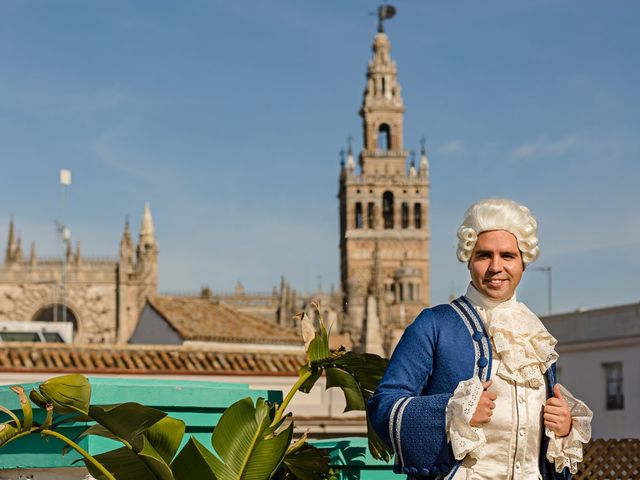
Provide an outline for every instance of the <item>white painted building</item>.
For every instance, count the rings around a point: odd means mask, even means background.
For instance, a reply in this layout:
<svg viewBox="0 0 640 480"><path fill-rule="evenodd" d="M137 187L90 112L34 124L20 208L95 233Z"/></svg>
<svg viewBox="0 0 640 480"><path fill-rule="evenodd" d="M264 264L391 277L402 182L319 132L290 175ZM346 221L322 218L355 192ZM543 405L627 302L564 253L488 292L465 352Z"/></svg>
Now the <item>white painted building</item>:
<svg viewBox="0 0 640 480"><path fill-rule="evenodd" d="M593 438L640 438L640 303L560 314L544 317L542 321L559 342L557 350L560 355L558 366L559 381L593 410Z"/></svg>

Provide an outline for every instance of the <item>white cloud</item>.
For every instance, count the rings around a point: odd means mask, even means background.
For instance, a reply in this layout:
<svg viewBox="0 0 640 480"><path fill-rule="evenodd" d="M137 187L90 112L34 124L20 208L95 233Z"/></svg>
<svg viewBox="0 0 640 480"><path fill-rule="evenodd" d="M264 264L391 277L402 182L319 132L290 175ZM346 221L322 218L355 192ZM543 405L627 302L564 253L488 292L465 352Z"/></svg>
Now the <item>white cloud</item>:
<svg viewBox="0 0 640 480"><path fill-rule="evenodd" d="M558 138L552 139L546 136L542 136L522 144L516 147L509 152L508 157L513 160L525 160L537 158L541 158L556 157L577 151L581 144L581 136L578 134L570 134Z"/></svg>
<svg viewBox="0 0 640 480"><path fill-rule="evenodd" d="M456 155L462 153L464 149L463 146L463 141L460 139L455 139L445 143L439 148L439 152L444 155L449 156Z"/></svg>

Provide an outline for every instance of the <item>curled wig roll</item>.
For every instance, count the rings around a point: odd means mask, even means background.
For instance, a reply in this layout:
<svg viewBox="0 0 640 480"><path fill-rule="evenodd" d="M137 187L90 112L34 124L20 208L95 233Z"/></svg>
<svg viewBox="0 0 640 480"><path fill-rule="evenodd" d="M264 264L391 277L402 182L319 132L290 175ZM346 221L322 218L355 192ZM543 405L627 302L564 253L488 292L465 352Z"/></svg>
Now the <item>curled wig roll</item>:
<svg viewBox="0 0 640 480"><path fill-rule="evenodd" d="M516 237L518 246L523 258L523 262L527 265L536 260L539 254L539 250L537 234L537 223L528 208L509 199L497 198L481 200L471 205L465 213L463 222L457 231L458 241L457 257L462 262L469 262L479 234L486 231L497 230L504 230L510 232Z"/></svg>

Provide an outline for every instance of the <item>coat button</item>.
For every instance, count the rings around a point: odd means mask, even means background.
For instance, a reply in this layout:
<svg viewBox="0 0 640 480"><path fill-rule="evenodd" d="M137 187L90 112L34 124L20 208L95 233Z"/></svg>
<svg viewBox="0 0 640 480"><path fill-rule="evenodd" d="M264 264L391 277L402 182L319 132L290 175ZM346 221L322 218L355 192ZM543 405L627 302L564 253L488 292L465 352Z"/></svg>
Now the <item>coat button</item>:
<svg viewBox="0 0 640 480"><path fill-rule="evenodd" d="M483 368L487 366L488 364L488 360L486 357L482 357L478 359L477 364L480 368Z"/></svg>
<svg viewBox="0 0 640 480"><path fill-rule="evenodd" d="M404 468L403 466L403 471L405 474L409 474L409 467L405 466Z"/></svg>
<svg viewBox="0 0 640 480"><path fill-rule="evenodd" d="M477 342L481 341L484 336L482 332L478 331L474 333L473 332L472 338Z"/></svg>
<svg viewBox="0 0 640 480"><path fill-rule="evenodd" d="M416 476L418 473L418 471L416 467L410 467L409 470L409 474L413 476Z"/></svg>
<svg viewBox="0 0 640 480"><path fill-rule="evenodd" d="M429 469L427 468L421 468L420 470L420 474L423 476L427 476L431 473Z"/></svg>

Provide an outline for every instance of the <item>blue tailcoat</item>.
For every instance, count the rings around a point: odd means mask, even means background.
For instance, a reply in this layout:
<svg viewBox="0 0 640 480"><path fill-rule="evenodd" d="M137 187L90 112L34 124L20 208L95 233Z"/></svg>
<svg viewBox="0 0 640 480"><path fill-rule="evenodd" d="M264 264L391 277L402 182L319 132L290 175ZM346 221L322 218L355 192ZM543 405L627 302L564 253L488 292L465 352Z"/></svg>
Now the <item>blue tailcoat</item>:
<svg viewBox="0 0 640 480"><path fill-rule="evenodd" d="M416 319L404 332L390 360L386 371L375 393L368 402L367 409L370 420L375 430L396 455L394 471L398 473L407 473L411 477L426 479L448 479L454 475L460 462L455 459L447 441L445 412L448 402L459 383L477 375L483 382L490 378L492 354L490 341L479 316L465 297L461 297L450 303L423 310ZM540 456L540 470L545 480L568 480L571 476L567 467L559 474L555 472L555 467L546 460L548 438L543 434ZM555 363L546 373L548 396L552 392L555 381Z"/></svg>

